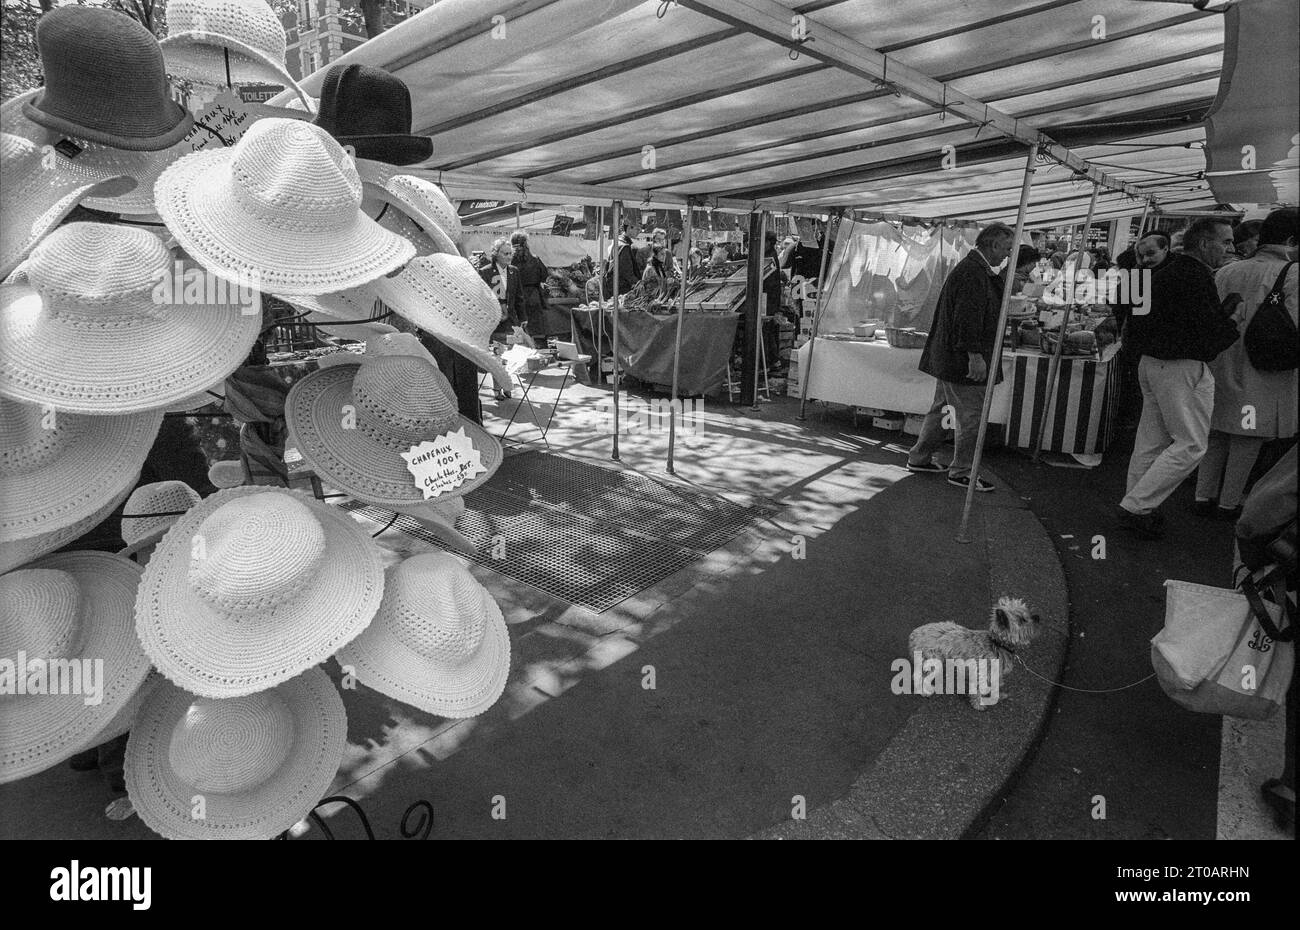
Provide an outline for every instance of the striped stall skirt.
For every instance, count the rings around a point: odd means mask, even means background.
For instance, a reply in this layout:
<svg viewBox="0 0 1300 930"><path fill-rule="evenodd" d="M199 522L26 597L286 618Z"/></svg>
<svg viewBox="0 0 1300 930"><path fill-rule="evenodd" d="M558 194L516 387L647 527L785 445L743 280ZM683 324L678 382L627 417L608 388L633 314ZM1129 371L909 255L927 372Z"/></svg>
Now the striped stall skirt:
<svg viewBox="0 0 1300 930"><path fill-rule="evenodd" d="M1117 415L1120 386L1116 353L1112 351L1103 360L1063 356L1051 410L1046 411L1042 447L1046 451L1087 454L1104 452L1112 438ZM1010 408L1006 430L1007 444L1014 447L1031 448L1036 418L1043 415L1051 356L1018 354L1013 357Z"/></svg>

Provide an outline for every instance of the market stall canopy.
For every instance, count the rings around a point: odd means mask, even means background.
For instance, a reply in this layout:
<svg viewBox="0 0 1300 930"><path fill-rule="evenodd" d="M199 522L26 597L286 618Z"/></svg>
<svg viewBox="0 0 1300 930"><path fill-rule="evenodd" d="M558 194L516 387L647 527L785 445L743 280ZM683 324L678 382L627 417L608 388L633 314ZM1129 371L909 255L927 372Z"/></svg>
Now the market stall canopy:
<svg viewBox="0 0 1300 930"><path fill-rule="evenodd" d="M579 262L588 257L598 261L598 241L529 231L529 250L551 268L563 268ZM507 238L516 231L513 227L507 228L484 227L480 228L465 228L460 245L463 252L468 255L476 251L489 251L495 238Z"/></svg>
<svg viewBox="0 0 1300 930"><path fill-rule="evenodd" d="M1208 119L1207 176L1219 200L1232 203L1297 203L1300 180L1300 59L1295 46L1300 28L1300 5L1294 0L1256 0L1232 8L1226 16L1225 60L1219 97Z"/></svg>
<svg viewBox="0 0 1300 930"><path fill-rule="evenodd" d="M549 202L582 203L578 192L679 204L691 196L721 208L823 213L838 205L903 216L987 219L1014 216L1027 142L1040 141L1049 154L1035 176L1029 221L1041 224L1083 219L1092 178L1117 189L1100 197L1097 219L1136 214L1149 197L1165 209L1208 209L1216 202L1204 178L1204 118L1218 93L1224 50L1224 15L1174 0L815 0L788 7L770 0L444 0L345 55L340 61L379 65L402 77L412 89L415 131L434 137L434 155L422 167L451 190L515 200L546 188L571 194ZM321 72L303 82L309 92L319 92Z"/></svg>

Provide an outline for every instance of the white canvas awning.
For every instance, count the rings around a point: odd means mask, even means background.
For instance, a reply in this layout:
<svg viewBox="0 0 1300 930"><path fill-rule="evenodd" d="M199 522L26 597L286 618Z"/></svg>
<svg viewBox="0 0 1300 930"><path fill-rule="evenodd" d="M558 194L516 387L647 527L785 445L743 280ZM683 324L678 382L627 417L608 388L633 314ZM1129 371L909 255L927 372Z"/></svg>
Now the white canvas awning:
<svg viewBox="0 0 1300 930"><path fill-rule="evenodd" d="M422 168L455 195L577 204L620 198L627 203L682 204L688 197L724 209L824 213L841 206L888 214L985 220L1014 218L1027 141L1038 140L1050 153L1036 171L1029 211L1030 225L1082 220L1094 179L1106 184L1095 213L1099 220L1141 212L1144 197L1167 209L1206 209L1215 205L1204 172L1204 117L1218 93L1225 37L1223 15L1173 0L817 0L796 5L765 0L443 0L340 59L383 67L404 79L412 90L415 131L434 137L434 155ZM322 72L303 81L309 92L319 93Z"/></svg>

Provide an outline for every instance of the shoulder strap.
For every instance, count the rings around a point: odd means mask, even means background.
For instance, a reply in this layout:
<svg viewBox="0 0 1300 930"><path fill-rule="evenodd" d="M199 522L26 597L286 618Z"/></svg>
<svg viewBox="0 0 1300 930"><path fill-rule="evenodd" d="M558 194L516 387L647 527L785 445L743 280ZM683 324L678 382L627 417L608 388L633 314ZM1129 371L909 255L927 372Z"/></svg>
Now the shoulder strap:
<svg viewBox="0 0 1300 930"><path fill-rule="evenodd" d="M1288 261L1284 266L1270 291L1270 295L1276 293L1282 293L1284 289L1286 280L1292 266L1296 265L1297 261Z"/></svg>

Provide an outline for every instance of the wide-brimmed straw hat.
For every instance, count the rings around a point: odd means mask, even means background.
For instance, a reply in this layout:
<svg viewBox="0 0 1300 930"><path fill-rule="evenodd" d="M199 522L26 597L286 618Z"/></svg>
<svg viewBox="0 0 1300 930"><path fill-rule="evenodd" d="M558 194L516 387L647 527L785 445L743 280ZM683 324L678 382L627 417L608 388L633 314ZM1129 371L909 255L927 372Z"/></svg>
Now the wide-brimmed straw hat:
<svg viewBox="0 0 1300 930"><path fill-rule="evenodd" d="M154 234L140 228L94 223L72 223L59 228L41 242L20 269L25 283L0 284L0 340L6 348L0 361L0 394L64 411L92 414L127 413L159 408L187 398L221 380L242 364L261 330L260 294L211 276L195 264L175 257Z"/></svg>
<svg viewBox="0 0 1300 930"><path fill-rule="evenodd" d="M460 415L451 385L433 363L408 355L369 356L356 365L339 364L310 374L292 387L286 400L285 413L289 429L297 439L299 452L316 473L330 485L366 503L398 505L423 502L425 497L402 456L420 443L463 430L486 471L436 496L443 499L468 493L490 479L502 461L501 444L479 425ZM354 425L345 414L345 406L354 411Z"/></svg>
<svg viewBox="0 0 1300 930"><path fill-rule="evenodd" d="M353 147L357 157L405 166L426 160L432 155L432 139L412 134L412 110L409 90L403 80L379 68L357 64L331 66L323 81L316 123L345 145Z"/></svg>
<svg viewBox="0 0 1300 930"><path fill-rule="evenodd" d="M148 674L149 663L134 635L132 616L140 568L121 556L99 552L69 552L49 555L24 568L0 576L0 658L14 665L14 689L0 694L0 784L43 771L86 748L126 704ZM37 685L51 693L31 693ZM25 693L14 693L20 680Z"/></svg>
<svg viewBox="0 0 1300 930"><path fill-rule="evenodd" d="M342 321L335 317L310 311L301 321L318 327L322 335L360 342L365 342L374 337L397 332L396 328L384 322L358 322Z"/></svg>
<svg viewBox="0 0 1300 930"><path fill-rule="evenodd" d="M128 482L117 495L109 499L90 515L66 527L22 539L0 542L0 575L24 565L46 554L62 549L93 530L110 517L117 508L123 504L137 478Z"/></svg>
<svg viewBox="0 0 1300 930"><path fill-rule="evenodd" d="M455 718L473 717L487 710L503 693L510 667L510 645L507 626L498 604L458 558L445 553L428 553L410 557L388 570L383 604L370 627L336 656L340 664L351 669L357 680L382 693L433 714Z"/></svg>
<svg viewBox="0 0 1300 930"><path fill-rule="evenodd" d="M155 151L136 151L117 148L101 143L72 138L31 121L23 111L23 105L39 93L39 88L19 95L0 106L0 130L25 140L32 147L5 158L3 165L6 189L11 178L22 177L40 171L39 179L47 186L99 182L78 204L90 209L142 219L155 218L154 187L157 179L168 166L194 149L183 139L170 147ZM5 214L24 203L18 194L5 189ZM32 191L38 204L47 201L38 188Z"/></svg>
<svg viewBox="0 0 1300 930"><path fill-rule="evenodd" d="M236 697L260 691L287 680L327 658L362 631L371 620L382 598L383 576L378 547L351 516L299 492L266 487L239 487L216 492L182 516L159 542L145 570L136 607L137 631L144 649L161 673L186 690L208 697Z"/></svg>
<svg viewBox="0 0 1300 930"><path fill-rule="evenodd" d="M176 77L203 84L221 86L269 82L293 89L310 111L309 99L286 68L287 35L279 17L265 0L169 0L167 7L168 36L160 41L168 72Z"/></svg>
<svg viewBox="0 0 1300 930"><path fill-rule="evenodd" d="M223 699L198 698L164 680L147 695L135 719L126 750L124 773L129 798L144 824L169 839L272 839L308 815L326 792L338 771L346 744L347 721L343 702L329 677L321 669L311 669L293 679L254 695ZM195 798L202 798L202 810L196 813Z"/></svg>
<svg viewBox="0 0 1300 930"><path fill-rule="evenodd" d="M120 535L126 546L120 554L128 557L158 542L178 519L202 500L201 495L186 483L178 480L167 480L137 486L126 500L122 513Z"/></svg>
<svg viewBox="0 0 1300 930"><path fill-rule="evenodd" d="M124 13L97 7L66 5L51 10L40 18L36 27L36 43L46 82L40 92L22 105L24 113L36 123L76 139L98 142L122 149L153 152L171 147L189 132L194 122L191 113L170 95L162 51L153 33Z"/></svg>
<svg viewBox="0 0 1300 930"><path fill-rule="evenodd" d="M0 397L0 536L0 541L20 540L69 527L89 517L134 484L162 423L161 410L114 416L92 416L60 412Z"/></svg>
<svg viewBox="0 0 1300 930"><path fill-rule="evenodd" d="M58 169L58 164L67 161L52 148L45 150L29 139L3 131L0 135L0 171L3 175L3 183L0 187L0 278L8 276L29 254L38 243L95 190L124 190L135 185L129 177L103 178L90 174Z"/></svg>
<svg viewBox="0 0 1300 930"><path fill-rule="evenodd" d="M292 119L268 118L255 122L232 148L195 152L172 165L159 179L155 188L156 207L180 245L209 271L232 280L258 280L262 290L283 297L329 293L364 284L401 267L414 256L414 245L379 226L361 211L362 185L351 159L327 133L312 124Z"/></svg>
<svg viewBox="0 0 1300 930"><path fill-rule="evenodd" d="M375 288L384 304L458 353L493 375L498 382L512 383L505 366L490 348L491 337L501 317L500 302L469 261L459 255L433 254L414 258L400 274L376 283Z"/></svg>

